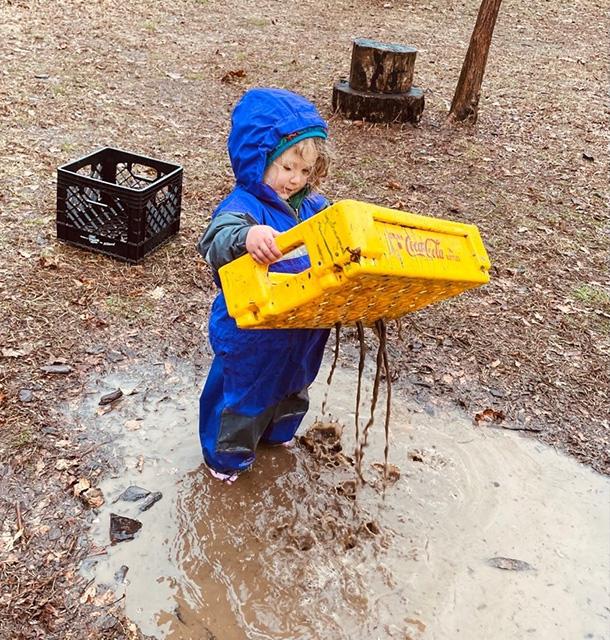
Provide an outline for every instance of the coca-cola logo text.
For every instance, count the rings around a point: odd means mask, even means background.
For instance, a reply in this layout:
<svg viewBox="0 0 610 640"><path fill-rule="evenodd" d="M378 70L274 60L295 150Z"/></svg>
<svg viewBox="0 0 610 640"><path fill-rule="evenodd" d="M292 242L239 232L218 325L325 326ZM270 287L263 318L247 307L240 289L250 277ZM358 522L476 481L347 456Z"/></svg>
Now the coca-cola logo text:
<svg viewBox="0 0 610 640"><path fill-rule="evenodd" d="M395 247L401 251L405 251L410 257L420 257L432 259L459 261L459 257L450 249L444 249L439 239L433 238L417 238L412 236L407 233L403 235L393 232L387 233L390 247Z"/></svg>

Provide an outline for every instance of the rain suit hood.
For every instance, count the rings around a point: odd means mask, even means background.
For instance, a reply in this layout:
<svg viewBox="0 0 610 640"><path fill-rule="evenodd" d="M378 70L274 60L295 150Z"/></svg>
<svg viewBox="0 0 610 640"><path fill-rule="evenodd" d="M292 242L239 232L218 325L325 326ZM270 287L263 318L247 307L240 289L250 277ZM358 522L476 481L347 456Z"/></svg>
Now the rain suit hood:
<svg viewBox="0 0 610 640"><path fill-rule="evenodd" d="M232 116L232 126L228 141L228 150L237 185L242 187L251 193L266 200L275 198L272 188L262 183L269 156L277 149L284 137L310 129L320 130L324 138L327 130L327 124L318 112L315 106L302 96L283 89L263 88L255 88L246 92L235 107Z"/></svg>

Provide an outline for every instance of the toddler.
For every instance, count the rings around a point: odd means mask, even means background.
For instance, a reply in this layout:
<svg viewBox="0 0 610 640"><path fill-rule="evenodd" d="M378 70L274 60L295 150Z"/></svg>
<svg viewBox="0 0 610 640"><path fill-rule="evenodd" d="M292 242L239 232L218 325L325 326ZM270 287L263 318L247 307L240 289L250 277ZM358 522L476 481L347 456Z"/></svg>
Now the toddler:
<svg viewBox="0 0 610 640"><path fill-rule="evenodd" d="M328 201L314 190L328 171L328 156L325 149L327 125L311 102L286 90L259 88L246 92L233 111L228 150L237 185L214 211L211 222L199 242L197 249L213 270L216 283L220 289L218 268L247 252L260 264L268 264L271 271L298 273L310 266L308 256L283 258L273 238L328 206ZM261 442L273 445L291 442L308 408L308 389L318 373L328 335L327 329L239 329L228 313L223 293L221 289L213 303L209 323L209 337L215 355L200 398L199 432L205 462L213 476L230 483L254 463L256 446Z"/></svg>

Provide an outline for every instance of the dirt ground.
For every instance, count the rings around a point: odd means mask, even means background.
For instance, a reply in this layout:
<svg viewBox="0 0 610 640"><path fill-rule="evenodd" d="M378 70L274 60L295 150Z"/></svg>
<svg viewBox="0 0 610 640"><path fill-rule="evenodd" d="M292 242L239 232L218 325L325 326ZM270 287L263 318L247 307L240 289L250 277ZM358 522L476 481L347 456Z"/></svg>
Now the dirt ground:
<svg viewBox="0 0 610 640"><path fill-rule="evenodd" d="M333 200L352 198L478 225L493 264L490 285L411 316L389 329L394 384L426 405L457 404L469 414L495 417L498 427L520 429L568 453L602 473L608 473L610 311L607 116L603 108L607 80L606 3L505 0L496 26L476 127L449 126L445 119L478 8L478 2L273 2L181 0L172 3L5 0L0 5L0 185L0 416L0 638L136 638L140 632L120 615L120 603L90 601L77 563L90 549L86 531L91 515L86 503L74 497L74 483L85 477L93 487L105 470L93 463L92 454L105 450L105 438L59 417L71 400L81 396L88 378L132 357L163 363L173 358L206 361L205 322L215 287L193 247L215 204L233 186L225 145L231 107L247 87L279 85L310 97L329 120L335 161L323 191ZM106 144L182 164L185 174L181 234L135 267L58 243L55 238L56 167ZM349 72L351 41L357 36L418 46L415 84L425 90L426 107L419 127L345 121L331 109L332 85ZM344 331L342 358L351 363L356 352L354 331ZM48 365L66 365L62 374L43 370Z"/></svg>

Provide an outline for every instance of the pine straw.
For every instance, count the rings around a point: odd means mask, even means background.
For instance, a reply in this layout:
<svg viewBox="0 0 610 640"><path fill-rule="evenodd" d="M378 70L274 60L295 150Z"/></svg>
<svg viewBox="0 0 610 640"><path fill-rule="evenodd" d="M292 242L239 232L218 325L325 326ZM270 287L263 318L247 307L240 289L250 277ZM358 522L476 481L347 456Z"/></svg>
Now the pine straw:
<svg viewBox="0 0 610 640"><path fill-rule="evenodd" d="M44 427L57 429L55 440L70 439L69 426L59 423L53 408L78 392L87 376L108 366L114 352L170 353L190 359L200 349L212 284L193 247L212 207L232 185L224 147L231 107L247 86L274 85L296 90L314 99L330 122L336 163L324 191L333 199L354 198L479 225L494 266L490 286L404 319L401 338L390 326L391 359L399 385L423 398L457 402L473 415L489 407L506 413L506 425L542 428L536 436L569 452L599 471L608 473L608 361L610 325L610 286L607 269L608 223L604 92L608 60L603 3L531 3L520 0L502 6L488 63L477 127L447 127L445 117L478 7L478 2L295 3L179 0L173 3L11 0L2 4L0 92L12 98L0 104L5 133L0 140L0 206L2 216L0 271L2 372L0 377L2 511L7 534L16 534L15 505L26 498L33 503L50 490L68 512L74 505L66 478L32 472L41 460L49 469L60 454ZM55 167L106 144L181 163L186 171L181 235L135 268L55 242ZM331 84L349 72L350 39L358 35L419 46L415 83L426 90L426 107L420 127L350 123L330 112ZM0 611L0 631L9 637L37 637L89 637L75 621L92 613L76 599L67 604L65 582L52 582L58 567L68 576L78 558L76 547L56 564L45 564L43 549L54 545L41 535L15 544L18 565L3 564L3 591L16 603ZM62 359L74 368L67 376L45 375L39 367ZM87 452L90 442L74 443L73 460ZM20 389L33 389L34 402L19 402ZM87 523L81 514L70 524L75 534ZM32 511L23 509L25 530L32 530ZM52 624L70 614L63 630ZM21 576L14 566L31 567Z"/></svg>

